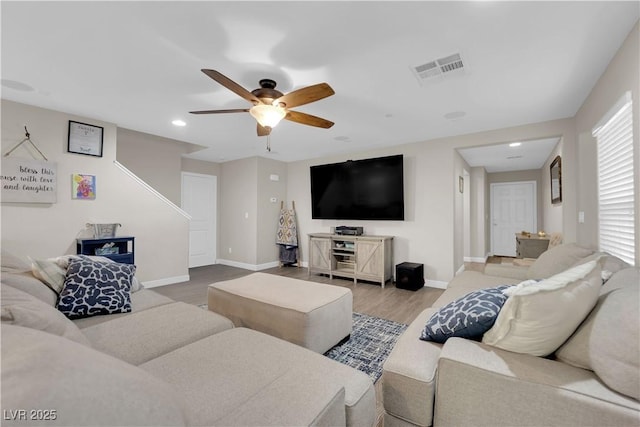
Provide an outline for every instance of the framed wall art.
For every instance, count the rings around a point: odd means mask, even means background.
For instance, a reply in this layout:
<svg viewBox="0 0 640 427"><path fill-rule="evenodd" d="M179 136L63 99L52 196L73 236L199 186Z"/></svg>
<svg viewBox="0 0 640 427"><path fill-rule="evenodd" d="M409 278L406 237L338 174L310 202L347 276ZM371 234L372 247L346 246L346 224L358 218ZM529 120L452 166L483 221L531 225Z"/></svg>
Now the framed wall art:
<svg viewBox="0 0 640 427"><path fill-rule="evenodd" d="M102 157L103 153L103 138L104 128L100 126L97 126L69 120L68 147L67 152L98 157Z"/></svg>
<svg viewBox="0 0 640 427"><path fill-rule="evenodd" d="M550 166L551 197L552 204L562 203L562 181L561 160L561 156L556 156L552 162Z"/></svg>
<svg viewBox="0 0 640 427"><path fill-rule="evenodd" d="M72 199L91 200L95 200L96 196L96 176L92 175L78 174L72 174Z"/></svg>

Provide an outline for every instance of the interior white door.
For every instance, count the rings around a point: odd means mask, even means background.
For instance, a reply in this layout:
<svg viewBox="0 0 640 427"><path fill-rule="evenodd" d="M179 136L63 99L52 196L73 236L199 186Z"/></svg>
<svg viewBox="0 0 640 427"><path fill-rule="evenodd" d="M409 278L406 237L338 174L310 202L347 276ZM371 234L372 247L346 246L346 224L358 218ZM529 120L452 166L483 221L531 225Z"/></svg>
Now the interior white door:
<svg viewBox="0 0 640 427"><path fill-rule="evenodd" d="M216 234L216 216L217 182L217 176L182 172L182 207L191 217L189 237L189 268L194 267L215 264L217 243Z"/></svg>
<svg viewBox="0 0 640 427"><path fill-rule="evenodd" d="M529 231L537 231L536 181L529 182L497 183L491 184L491 212L492 224L491 231L492 251L493 255L516 257L516 245L515 234L524 230Z"/></svg>

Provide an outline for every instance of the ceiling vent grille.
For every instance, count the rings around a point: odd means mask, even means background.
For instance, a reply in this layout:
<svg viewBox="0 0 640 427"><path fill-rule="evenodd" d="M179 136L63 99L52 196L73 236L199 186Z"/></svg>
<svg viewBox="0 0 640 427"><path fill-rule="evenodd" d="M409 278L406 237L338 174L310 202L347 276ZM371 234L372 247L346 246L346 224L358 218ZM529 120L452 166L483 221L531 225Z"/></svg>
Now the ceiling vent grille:
<svg viewBox="0 0 640 427"><path fill-rule="evenodd" d="M452 72L464 70L465 65L460 54L456 53L442 58L431 61L427 63L412 67L416 76L420 82L427 79L445 75Z"/></svg>

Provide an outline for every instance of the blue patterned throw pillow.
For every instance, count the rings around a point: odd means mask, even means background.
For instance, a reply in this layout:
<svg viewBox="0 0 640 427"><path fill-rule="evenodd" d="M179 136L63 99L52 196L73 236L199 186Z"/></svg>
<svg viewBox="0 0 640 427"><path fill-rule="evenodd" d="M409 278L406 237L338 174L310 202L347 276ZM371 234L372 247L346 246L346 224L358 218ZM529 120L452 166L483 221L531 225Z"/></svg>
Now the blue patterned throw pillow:
<svg viewBox="0 0 640 427"><path fill-rule="evenodd" d="M63 288L58 299L57 308L70 319L75 319L97 315L126 312L131 312L131 304L130 293L132 281L136 269L134 265L106 262L98 262L85 257L70 260Z"/></svg>
<svg viewBox="0 0 640 427"><path fill-rule="evenodd" d="M442 307L430 318L420 336L421 340L443 343L450 337L479 338L493 326L500 310L508 297L501 292L513 285L504 285L498 287L479 290L470 293Z"/></svg>

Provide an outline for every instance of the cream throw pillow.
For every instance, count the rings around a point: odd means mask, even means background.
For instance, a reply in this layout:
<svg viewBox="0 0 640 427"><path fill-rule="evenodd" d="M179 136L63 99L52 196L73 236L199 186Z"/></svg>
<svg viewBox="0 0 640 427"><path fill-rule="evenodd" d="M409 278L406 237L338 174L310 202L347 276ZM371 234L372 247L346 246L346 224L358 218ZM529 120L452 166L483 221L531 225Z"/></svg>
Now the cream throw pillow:
<svg viewBox="0 0 640 427"><path fill-rule="evenodd" d="M594 253L594 251L577 245L576 243L566 243L549 249L540 255L527 271L527 278L532 279L542 279L547 278L565 271L573 266L580 260Z"/></svg>
<svg viewBox="0 0 640 427"><path fill-rule="evenodd" d="M0 289L1 305L0 318L3 324L10 324L40 330L52 334L64 337L89 347L92 347L88 340L75 324L53 307L26 293L3 284Z"/></svg>
<svg viewBox="0 0 640 427"><path fill-rule="evenodd" d="M601 286L600 270L599 263L595 260L588 263L577 266L539 282L527 281L503 291L509 297L502 308L493 327L485 334L482 341L487 344L510 351L538 356L545 356L551 354L568 339L596 304Z"/></svg>
<svg viewBox="0 0 640 427"><path fill-rule="evenodd" d="M32 265L32 274L59 295L63 288L66 275L66 270L57 265L55 262L48 260L37 260L31 259Z"/></svg>

